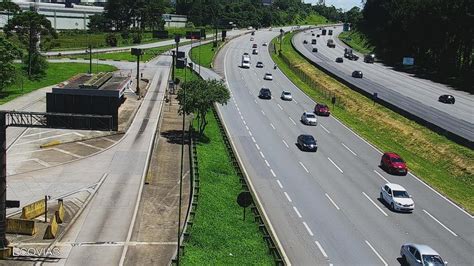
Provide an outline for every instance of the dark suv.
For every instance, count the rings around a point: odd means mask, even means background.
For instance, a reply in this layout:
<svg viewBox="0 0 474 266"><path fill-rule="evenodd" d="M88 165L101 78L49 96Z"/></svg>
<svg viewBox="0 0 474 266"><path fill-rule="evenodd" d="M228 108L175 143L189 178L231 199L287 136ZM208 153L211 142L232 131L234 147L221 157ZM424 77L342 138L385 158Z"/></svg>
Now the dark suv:
<svg viewBox="0 0 474 266"><path fill-rule="evenodd" d="M297 144L299 148L303 151L311 151L316 152L317 150L317 143L313 136L311 135L301 134L303 135L299 135L297 139Z"/></svg>
<svg viewBox="0 0 474 266"><path fill-rule="evenodd" d="M387 153L384 153L381 159L380 166L389 173L394 174L407 175L408 171L405 161L401 158L398 154L390 152L385 152Z"/></svg>
<svg viewBox="0 0 474 266"><path fill-rule="evenodd" d="M450 104L454 104L455 103L455 99L454 96L450 95L440 95L438 101L439 99L439 102Z"/></svg>
<svg viewBox="0 0 474 266"><path fill-rule="evenodd" d="M352 77L357 78L363 78L363 74L362 71L353 71L352 73Z"/></svg>
<svg viewBox="0 0 474 266"><path fill-rule="evenodd" d="M259 96L258 97L262 99L271 99L271 93L270 89L266 88L261 88L259 94Z"/></svg>
<svg viewBox="0 0 474 266"><path fill-rule="evenodd" d="M315 106L314 111L315 114L321 116L328 116L330 115L330 111L328 106L324 104L317 103Z"/></svg>

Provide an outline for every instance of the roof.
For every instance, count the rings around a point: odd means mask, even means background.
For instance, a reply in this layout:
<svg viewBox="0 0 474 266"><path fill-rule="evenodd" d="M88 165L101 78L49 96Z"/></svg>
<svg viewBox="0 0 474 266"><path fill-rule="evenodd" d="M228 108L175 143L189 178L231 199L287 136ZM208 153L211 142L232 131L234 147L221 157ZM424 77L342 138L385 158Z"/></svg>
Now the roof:
<svg viewBox="0 0 474 266"><path fill-rule="evenodd" d="M52 89L53 93L61 94L82 95L96 96L117 97L119 98L123 96L125 89L129 87L131 79L130 77L115 76L111 73L99 73L94 75L84 74L79 74L73 77L66 82L60 84Z"/></svg>
<svg viewBox="0 0 474 266"><path fill-rule="evenodd" d="M391 190L402 191L406 191L406 189L400 185L399 184L391 183L386 183L385 185L389 186Z"/></svg>
<svg viewBox="0 0 474 266"><path fill-rule="evenodd" d="M389 156L390 157L395 158L393 157L397 158L401 158L399 155L393 152L385 152L384 154Z"/></svg>
<svg viewBox="0 0 474 266"><path fill-rule="evenodd" d="M427 245L421 244L407 243L404 245L410 245L414 247L423 255L429 254L432 255L439 255L436 251L429 246Z"/></svg>

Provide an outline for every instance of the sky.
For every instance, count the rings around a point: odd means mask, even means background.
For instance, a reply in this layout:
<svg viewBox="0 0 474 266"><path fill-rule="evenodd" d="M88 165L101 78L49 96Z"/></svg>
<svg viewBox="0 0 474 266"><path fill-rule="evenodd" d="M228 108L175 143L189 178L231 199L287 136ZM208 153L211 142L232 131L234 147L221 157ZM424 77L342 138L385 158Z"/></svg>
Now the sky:
<svg viewBox="0 0 474 266"><path fill-rule="evenodd" d="M326 0L326 6L330 6L333 5L337 8L341 8L346 11L350 9L355 6L362 8L361 1L362 0ZM315 4L319 2L318 0L304 0L305 3L308 3Z"/></svg>

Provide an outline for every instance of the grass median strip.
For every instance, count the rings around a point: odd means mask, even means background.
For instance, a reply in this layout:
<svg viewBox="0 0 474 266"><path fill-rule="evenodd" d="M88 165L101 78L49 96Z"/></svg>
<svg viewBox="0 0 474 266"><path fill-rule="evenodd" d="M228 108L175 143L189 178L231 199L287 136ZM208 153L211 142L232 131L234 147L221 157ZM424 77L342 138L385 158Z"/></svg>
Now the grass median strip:
<svg viewBox="0 0 474 266"><path fill-rule="evenodd" d="M213 47L213 42L211 42L191 49L190 56L193 62L195 62L198 64L207 68L210 68L216 51L217 51L217 47Z"/></svg>
<svg viewBox="0 0 474 266"><path fill-rule="evenodd" d="M3 104L25 94L29 93L35 90L62 82L79 73L87 73L89 69L89 64L75 63L50 63L46 73L46 76L38 80L29 80L23 73L22 75L20 69L20 64L16 64L17 70L17 77L16 82L0 92L0 104ZM99 64L99 65L94 64L92 69L94 73L112 71L116 70L116 68L112 66Z"/></svg>
<svg viewBox="0 0 474 266"><path fill-rule="evenodd" d="M206 128L204 137L200 138L197 144L198 161L200 177L200 197L193 226L190 231L190 240L186 244L185 254L183 258L183 264L190 265L272 265L274 262L258 229L249 210L245 221L243 221L243 211L236 201L237 196L241 191L241 185L229 157L215 117L210 111L207 115L209 123Z"/></svg>
<svg viewBox="0 0 474 266"><path fill-rule="evenodd" d="M310 97L315 101L330 103L327 97L328 93L336 95L337 100L344 102L343 107L337 107L332 110L332 114L345 124L382 151L393 151L398 153L406 160L411 171L437 190L460 205L470 213L474 213L474 151L457 144L438 134L380 105L375 104L369 99L335 80L316 68L294 50L291 44L291 39L294 33L285 35L283 42L283 56L272 54L273 59L288 78ZM302 72L311 78L305 81L297 74ZM275 38L272 42L278 42Z"/></svg>

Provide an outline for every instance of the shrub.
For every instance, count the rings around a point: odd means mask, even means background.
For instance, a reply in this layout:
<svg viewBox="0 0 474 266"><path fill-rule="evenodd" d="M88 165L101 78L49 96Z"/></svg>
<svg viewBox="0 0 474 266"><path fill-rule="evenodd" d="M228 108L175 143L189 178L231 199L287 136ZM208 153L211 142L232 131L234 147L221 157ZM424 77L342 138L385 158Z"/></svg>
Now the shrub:
<svg viewBox="0 0 474 266"><path fill-rule="evenodd" d="M118 41L117 36L113 33L111 33L106 35L106 42L109 46L114 47L116 47L118 45Z"/></svg>

